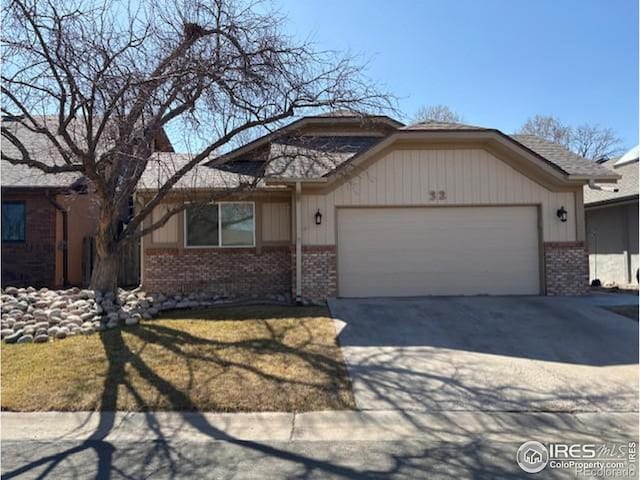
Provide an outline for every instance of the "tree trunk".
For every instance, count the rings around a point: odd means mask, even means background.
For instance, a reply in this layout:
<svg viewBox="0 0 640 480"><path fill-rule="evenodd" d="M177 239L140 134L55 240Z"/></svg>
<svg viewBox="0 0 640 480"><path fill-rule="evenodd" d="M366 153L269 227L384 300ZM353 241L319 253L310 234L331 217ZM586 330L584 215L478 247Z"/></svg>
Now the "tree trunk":
<svg viewBox="0 0 640 480"><path fill-rule="evenodd" d="M101 209L96 238L96 261L91 275L90 288L104 292L111 292L116 293L120 263L121 250L115 240L117 218L114 213L109 204L104 203Z"/></svg>
<svg viewBox="0 0 640 480"><path fill-rule="evenodd" d="M91 289L106 292L110 291L115 293L118 285L118 277L120 265L120 255L118 252L102 256L97 250L96 255L96 261L92 272L90 286Z"/></svg>

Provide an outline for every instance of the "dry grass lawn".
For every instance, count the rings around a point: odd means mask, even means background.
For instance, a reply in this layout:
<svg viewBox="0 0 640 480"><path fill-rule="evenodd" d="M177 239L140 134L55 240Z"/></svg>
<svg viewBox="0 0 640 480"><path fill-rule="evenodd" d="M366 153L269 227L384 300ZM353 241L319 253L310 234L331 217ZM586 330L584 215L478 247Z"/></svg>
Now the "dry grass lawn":
<svg viewBox="0 0 640 480"><path fill-rule="evenodd" d="M15 411L152 410L247 411L300 411L355 408L347 373L328 311L323 307L286 307L260 306L174 313L164 318L145 322L138 326L111 330L84 337L75 337L47 344L1 345L2 409Z"/></svg>
<svg viewBox="0 0 640 480"><path fill-rule="evenodd" d="M634 320L638 321L639 317L639 309L638 305L626 305L624 306L615 306L607 307L607 309L618 314L625 316Z"/></svg>

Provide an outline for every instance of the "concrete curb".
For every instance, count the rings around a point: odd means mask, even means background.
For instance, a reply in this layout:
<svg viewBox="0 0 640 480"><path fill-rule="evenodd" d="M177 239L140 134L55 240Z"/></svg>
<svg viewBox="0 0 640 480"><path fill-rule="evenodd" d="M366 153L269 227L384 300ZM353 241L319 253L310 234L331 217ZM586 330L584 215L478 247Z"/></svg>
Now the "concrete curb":
<svg viewBox="0 0 640 480"><path fill-rule="evenodd" d="M470 438L499 442L521 442L532 439L540 441L625 441L638 438L638 412L558 413L452 411L443 412L389 411L325 411L294 414L274 412L261 413L133 412L66 412L22 413L4 412L0 415L2 441L81 441L94 440L117 441L208 441L215 440L304 442L321 441L392 441L412 439L426 439L453 443L468 442Z"/></svg>

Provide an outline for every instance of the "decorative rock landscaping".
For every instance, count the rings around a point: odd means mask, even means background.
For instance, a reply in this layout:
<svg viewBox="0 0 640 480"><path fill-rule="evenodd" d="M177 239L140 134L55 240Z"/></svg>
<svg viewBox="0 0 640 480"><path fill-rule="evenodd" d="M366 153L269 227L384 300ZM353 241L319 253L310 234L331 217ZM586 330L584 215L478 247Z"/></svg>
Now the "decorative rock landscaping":
<svg viewBox="0 0 640 480"><path fill-rule="evenodd" d="M62 339L77 335L87 335L99 331L124 325L129 326L138 324L141 319L152 319L164 310L202 308L233 303L237 299L201 294L179 295L168 297L162 294L148 295L139 288L130 291L119 289L116 296L111 292L104 293L76 287L64 290L7 287L0 291L0 337L6 343L45 343L52 339ZM266 300L279 303L289 303L291 299L284 295L274 295Z"/></svg>

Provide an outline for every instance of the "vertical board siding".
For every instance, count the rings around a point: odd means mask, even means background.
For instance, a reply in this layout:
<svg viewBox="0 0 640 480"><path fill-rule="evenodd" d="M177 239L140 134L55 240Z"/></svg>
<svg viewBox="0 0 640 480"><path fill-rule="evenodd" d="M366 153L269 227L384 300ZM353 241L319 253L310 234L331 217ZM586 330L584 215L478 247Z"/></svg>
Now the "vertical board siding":
<svg viewBox="0 0 640 480"><path fill-rule="evenodd" d="M291 224L291 217L290 204L287 202L266 202L262 204L262 240L266 242L282 242L290 240Z"/></svg>
<svg viewBox="0 0 640 480"><path fill-rule="evenodd" d="M347 181L325 194L304 194L302 199L303 245L320 245L335 244L335 207L345 206L420 205L428 206L514 204L541 204L544 241L576 241L575 192L553 192L525 176L484 149L446 149L398 150L391 152L371 165L366 170L357 172L352 180ZM429 194L431 190L446 190L447 200L430 200ZM561 223L555 213L562 205L568 212L568 222ZM315 225L313 216L319 208L323 216L322 226Z"/></svg>
<svg viewBox="0 0 640 480"><path fill-rule="evenodd" d="M152 232L152 242L159 244L172 244L178 242L178 215L173 215L167 222L166 224ZM170 209L175 207L175 205L169 204L160 204L154 208L151 216L152 218L152 223L154 223L162 218Z"/></svg>

